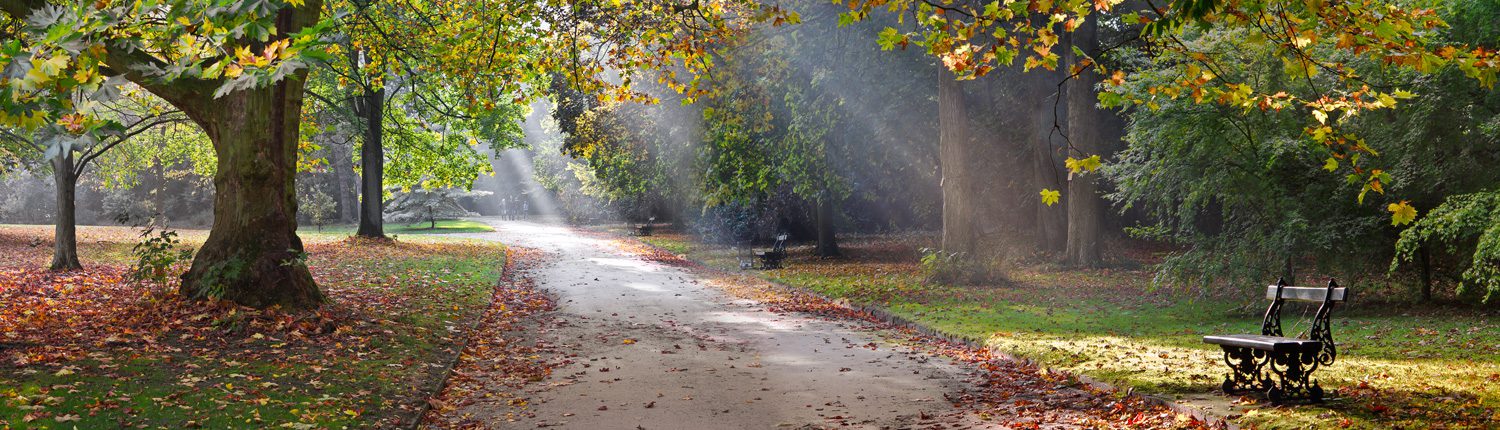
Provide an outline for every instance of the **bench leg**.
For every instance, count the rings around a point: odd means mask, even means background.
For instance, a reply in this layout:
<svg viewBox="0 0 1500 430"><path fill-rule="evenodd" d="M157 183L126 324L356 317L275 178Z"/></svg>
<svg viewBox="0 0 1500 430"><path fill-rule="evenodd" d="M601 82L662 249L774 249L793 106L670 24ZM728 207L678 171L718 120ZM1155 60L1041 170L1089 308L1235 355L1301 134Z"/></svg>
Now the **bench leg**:
<svg viewBox="0 0 1500 430"><path fill-rule="evenodd" d="M1229 366L1230 371L1220 388L1226 393L1245 392L1253 391L1258 392L1264 392L1270 385L1268 375L1263 372L1264 367L1270 360L1266 352L1252 349L1226 346L1221 346L1225 354L1225 363Z"/></svg>
<svg viewBox="0 0 1500 430"><path fill-rule="evenodd" d="M1277 376L1276 385L1268 388L1267 393L1268 399L1274 402L1301 400L1316 402L1322 402L1323 390L1318 383L1310 378L1313 371L1318 367L1317 353L1289 353L1275 355L1270 364L1271 372Z"/></svg>

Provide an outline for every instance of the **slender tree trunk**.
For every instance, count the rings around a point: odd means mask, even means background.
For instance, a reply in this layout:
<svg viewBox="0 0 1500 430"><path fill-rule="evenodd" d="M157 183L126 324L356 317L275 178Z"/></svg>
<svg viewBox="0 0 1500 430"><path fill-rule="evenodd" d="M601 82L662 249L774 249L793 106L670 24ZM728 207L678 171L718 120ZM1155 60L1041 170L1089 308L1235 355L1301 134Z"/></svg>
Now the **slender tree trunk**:
<svg viewBox="0 0 1500 430"><path fill-rule="evenodd" d="M1297 280L1296 270L1293 256L1288 255L1284 260L1281 278L1288 285L1300 285Z"/></svg>
<svg viewBox="0 0 1500 430"><path fill-rule="evenodd" d="M971 213L972 200L980 197L974 194L973 178L967 166L972 150L969 135L969 124L963 88L950 71L943 69L939 71L938 95L940 128L939 151L943 208L942 217L942 249L948 252L971 254L975 251L976 237L975 220Z"/></svg>
<svg viewBox="0 0 1500 430"><path fill-rule="evenodd" d="M168 219L167 212L168 180L166 176L164 161L159 156L155 156L153 165L152 172L157 182L154 190L152 198L155 211L154 216L156 225L166 227Z"/></svg>
<svg viewBox="0 0 1500 430"><path fill-rule="evenodd" d="M385 102L383 89L367 90L360 100L361 107L360 112L364 117L366 127L364 140L361 150L361 205L358 236L380 238L384 237L383 223L383 111Z"/></svg>
<svg viewBox="0 0 1500 430"><path fill-rule="evenodd" d="M73 270L82 269L77 253L76 228L76 187L77 177L74 170L74 154L70 151L62 151L52 160L56 190L57 215L55 219L54 253L50 269L56 271Z"/></svg>
<svg viewBox="0 0 1500 430"><path fill-rule="evenodd" d="M241 304L261 308L279 305L285 308L301 309L317 307L324 300L305 264L303 245L296 233L295 167L305 73L297 73L270 87L237 91L215 100L199 99L183 109L198 123L213 142L218 160L215 184L214 222L209 237L197 254L188 273L184 275L181 289L184 295L196 298L220 297Z"/></svg>
<svg viewBox="0 0 1500 430"><path fill-rule="evenodd" d="M436 226L436 222L435 215L433 207L429 206L428 209L429 213L430 227L429 229L435 230Z"/></svg>
<svg viewBox="0 0 1500 430"><path fill-rule="evenodd" d="M1100 195L1097 180L1101 173L1093 172L1083 175L1075 175L1069 180L1067 213L1068 217L1066 255L1069 264L1086 267L1098 267L1101 263L1101 241L1104 204ZM1069 106L1068 129L1070 140L1082 157L1101 154L1106 115L1111 114L1098 108L1095 86L1099 81L1098 74L1087 70L1076 77L1066 95ZM1075 44L1086 52L1098 53L1097 18L1091 15L1085 24L1072 34ZM1070 53L1074 64L1081 59Z"/></svg>
<svg viewBox="0 0 1500 430"><path fill-rule="evenodd" d="M1427 247L1424 243L1418 250L1420 261L1421 278L1420 295L1423 302L1432 302L1432 276L1431 261Z"/></svg>
<svg viewBox="0 0 1500 430"><path fill-rule="evenodd" d="M350 174L353 168L348 147L341 145L333 145L330 156L333 178L335 206L337 210L337 220L342 223L346 222L357 221L358 215L358 198L352 190Z"/></svg>
<svg viewBox="0 0 1500 430"><path fill-rule="evenodd" d="M841 255L837 241L835 227L836 205L830 192L822 192L817 201L817 238L816 255L822 257L833 257Z"/></svg>

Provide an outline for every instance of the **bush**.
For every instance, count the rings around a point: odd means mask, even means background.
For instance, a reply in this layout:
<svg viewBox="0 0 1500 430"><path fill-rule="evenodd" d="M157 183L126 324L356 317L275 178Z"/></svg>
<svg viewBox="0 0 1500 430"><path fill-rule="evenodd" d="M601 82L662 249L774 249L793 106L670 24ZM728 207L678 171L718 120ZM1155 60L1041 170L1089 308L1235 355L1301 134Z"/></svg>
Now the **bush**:
<svg viewBox="0 0 1500 430"><path fill-rule="evenodd" d="M160 283L166 283L175 271L171 268L178 263L191 260L194 250L185 247L179 248L181 242L175 231L163 229L159 231L152 227L146 227L139 236L143 239L132 248L132 254L138 259L130 271L130 278L137 281L152 281Z"/></svg>

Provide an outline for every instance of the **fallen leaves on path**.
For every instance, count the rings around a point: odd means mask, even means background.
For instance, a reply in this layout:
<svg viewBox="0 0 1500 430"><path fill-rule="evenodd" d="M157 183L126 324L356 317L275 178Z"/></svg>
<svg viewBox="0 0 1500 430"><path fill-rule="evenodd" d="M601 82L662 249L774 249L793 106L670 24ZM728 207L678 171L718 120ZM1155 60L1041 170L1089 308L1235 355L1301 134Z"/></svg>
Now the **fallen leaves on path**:
<svg viewBox="0 0 1500 430"><path fill-rule="evenodd" d="M947 399L955 405L968 410L985 420L1014 429L1051 428L1109 428L1206 429L1214 426L1138 396L1122 396L1081 383L1074 375L1049 370L1032 363L1014 360L968 344L921 334L912 329L882 320L873 314L804 290L773 284L754 276L710 268L664 250L632 240L619 240L619 246L648 260L691 269L710 278L709 284L737 297L759 301L775 312L798 312L832 320L863 322L870 330L885 330L898 336L897 342L928 354L950 358L973 372L978 389Z"/></svg>
<svg viewBox="0 0 1500 430"><path fill-rule="evenodd" d="M444 390L430 400L431 409L423 418L424 425L433 428L484 428L485 421L476 416L476 412L503 415L512 419L524 414L528 399L516 396L526 384L542 381L548 377L557 363L551 360L556 349L550 345L523 339L517 332L529 329L541 330L546 323L537 319L540 314L556 309L554 298L537 289L533 280L517 274L538 264L541 257L540 252L512 247L504 279L496 286L492 303L471 331Z"/></svg>

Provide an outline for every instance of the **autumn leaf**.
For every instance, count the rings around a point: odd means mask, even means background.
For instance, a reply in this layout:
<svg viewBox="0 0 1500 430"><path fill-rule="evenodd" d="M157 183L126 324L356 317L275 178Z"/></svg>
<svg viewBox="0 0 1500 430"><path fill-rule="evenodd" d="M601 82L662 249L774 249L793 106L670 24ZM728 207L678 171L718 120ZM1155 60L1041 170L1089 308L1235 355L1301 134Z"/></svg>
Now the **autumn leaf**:
<svg viewBox="0 0 1500 430"><path fill-rule="evenodd" d="M1327 113L1321 110L1315 109L1312 112L1312 114L1317 121L1321 124L1326 124L1328 117Z"/></svg>
<svg viewBox="0 0 1500 430"><path fill-rule="evenodd" d="M1095 171L1101 167L1102 163L1099 155L1093 155L1082 160L1069 157L1065 160L1065 165L1070 172L1076 174L1091 172Z"/></svg>
<svg viewBox="0 0 1500 430"><path fill-rule="evenodd" d="M1388 205L1387 210L1392 213L1392 226L1398 226L1408 224L1414 221L1417 215L1415 208L1410 205L1408 201L1404 200L1398 203L1393 203Z"/></svg>
<svg viewBox="0 0 1500 430"><path fill-rule="evenodd" d="M1059 202L1060 198L1060 192L1055 190L1047 189L1043 189L1040 193L1042 201L1045 205L1051 206Z"/></svg>

